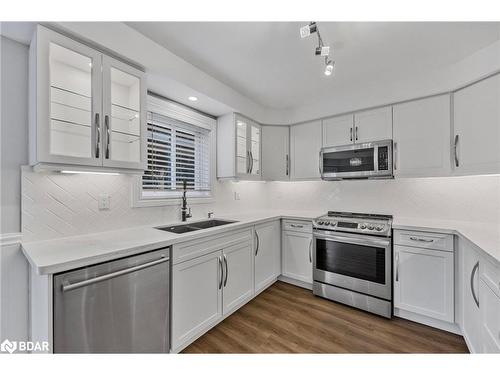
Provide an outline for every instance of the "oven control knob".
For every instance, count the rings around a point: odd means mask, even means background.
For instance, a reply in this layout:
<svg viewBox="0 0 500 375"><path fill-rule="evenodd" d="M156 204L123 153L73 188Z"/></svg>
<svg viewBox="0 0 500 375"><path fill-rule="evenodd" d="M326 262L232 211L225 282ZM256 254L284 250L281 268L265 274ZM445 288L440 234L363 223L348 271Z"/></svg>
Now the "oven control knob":
<svg viewBox="0 0 500 375"><path fill-rule="evenodd" d="M325 225L327 225L327 226L331 225L331 223L327 221L326 220Z"/></svg>
<svg viewBox="0 0 500 375"><path fill-rule="evenodd" d="M368 229L371 230L375 229L374 228L374 226L372 225L368 225Z"/></svg>
<svg viewBox="0 0 500 375"><path fill-rule="evenodd" d="M377 226L375 229L378 231L382 231L383 227L384 226Z"/></svg>
<svg viewBox="0 0 500 375"><path fill-rule="evenodd" d="M366 229L366 225L365 224L361 224L360 228L362 229Z"/></svg>
<svg viewBox="0 0 500 375"><path fill-rule="evenodd" d="M318 222L319 225L323 225L325 223L322 221L318 221Z"/></svg>

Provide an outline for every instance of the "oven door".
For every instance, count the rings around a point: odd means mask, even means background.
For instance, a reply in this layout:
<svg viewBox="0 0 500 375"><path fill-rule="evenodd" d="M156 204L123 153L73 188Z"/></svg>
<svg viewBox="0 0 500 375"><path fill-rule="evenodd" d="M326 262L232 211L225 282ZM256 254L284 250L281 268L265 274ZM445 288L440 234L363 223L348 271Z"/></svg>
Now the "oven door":
<svg viewBox="0 0 500 375"><path fill-rule="evenodd" d="M320 169L322 179L327 180L350 179L359 178L388 177L392 177L392 140L373 142L326 148L323 148L320 153Z"/></svg>
<svg viewBox="0 0 500 375"><path fill-rule="evenodd" d="M320 282L392 301L392 242L391 238L316 230L314 234L313 249L313 273L314 281Z"/></svg>

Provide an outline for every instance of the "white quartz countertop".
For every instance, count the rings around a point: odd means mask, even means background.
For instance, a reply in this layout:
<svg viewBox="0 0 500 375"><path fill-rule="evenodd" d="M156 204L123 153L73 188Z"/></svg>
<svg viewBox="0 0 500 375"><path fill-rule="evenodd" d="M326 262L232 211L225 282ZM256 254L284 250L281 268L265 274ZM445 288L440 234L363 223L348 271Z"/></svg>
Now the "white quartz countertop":
<svg viewBox="0 0 500 375"><path fill-rule="evenodd" d="M429 219L402 217L395 217L393 220L393 229L402 229L455 234L471 242L497 261L500 262L500 226L496 224L477 222Z"/></svg>
<svg viewBox="0 0 500 375"><path fill-rule="evenodd" d="M152 250L230 230L241 228L270 220L284 218L312 220L325 212L305 211L265 211L261 212L238 213L218 216L215 218L237 221L230 224L182 234L176 234L156 229L155 226L168 226L182 224L181 222L169 222L152 226L133 227L120 230L116 230L50 240L27 242L22 242L22 250L31 265L38 274L52 274L111 260ZM189 220L189 222L203 221L208 219Z"/></svg>
<svg viewBox="0 0 500 375"><path fill-rule="evenodd" d="M265 211L219 215L215 218L237 221L233 223L217 227L181 234L176 234L156 229L152 226L143 226L50 240L27 242L22 242L23 252L32 266L38 274L52 274L90 265L172 245L234 229L242 228L275 219L298 219L309 220L324 215L326 212L310 211L303 211L271 210ZM393 221L393 228L409 230L426 231L455 234L467 239L500 263L500 228L491 224L460 221L441 220L401 217L395 217ZM165 226L182 224L180 222L168 222L154 226ZM190 220L190 222L202 221L207 219Z"/></svg>

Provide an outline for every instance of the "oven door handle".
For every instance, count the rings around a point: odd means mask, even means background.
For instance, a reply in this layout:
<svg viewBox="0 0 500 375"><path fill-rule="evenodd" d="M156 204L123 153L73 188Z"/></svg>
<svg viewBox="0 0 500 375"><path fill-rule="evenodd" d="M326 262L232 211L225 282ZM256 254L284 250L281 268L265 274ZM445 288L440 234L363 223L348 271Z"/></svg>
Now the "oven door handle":
<svg viewBox="0 0 500 375"><path fill-rule="evenodd" d="M337 235L327 234L329 235L315 234L314 233L314 237L317 238L327 240L342 242L355 244L366 245L375 245L379 246L386 247L390 245L390 240L381 239L365 238L367 237L362 238L356 237L357 238L352 237Z"/></svg>

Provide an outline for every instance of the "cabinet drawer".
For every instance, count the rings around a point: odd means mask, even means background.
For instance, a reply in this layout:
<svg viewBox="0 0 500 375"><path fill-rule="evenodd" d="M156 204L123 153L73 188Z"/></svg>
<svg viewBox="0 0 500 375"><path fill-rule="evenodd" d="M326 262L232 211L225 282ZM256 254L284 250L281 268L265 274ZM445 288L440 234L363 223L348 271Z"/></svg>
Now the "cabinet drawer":
<svg viewBox="0 0 500 375"><path fill-rule="evenodd" d="M414 231L394 230L394 242L396 245L400 245L440 250L445 251L453 251L454 247L453 235L449 234L426 232Z"/></svg>
<svg viewBox="0 0 500 375"><path fill-rule="evenodd" d="M248 228L242 230L205 237L200 238L196 240L186 242L174 245L172 249L172 264L177 264L228 247L232 245L239 244L246 241L250 243L252 242L252 228Z"/></svg>
<svg viewBox="0 0 500 375"><path fill-rule="evenodd" d="M494 264L486 260L481 263L480 272L480 276L483 281L489 286L496 295L500 298L500 266Z"/></svg>
<svg viewBox="0 0 500 375"><path fill-rule="evenodd" d="M283 220L283 230L299 232L310 233L312 232L312 222L308 221L288 220Z"/></svg>

